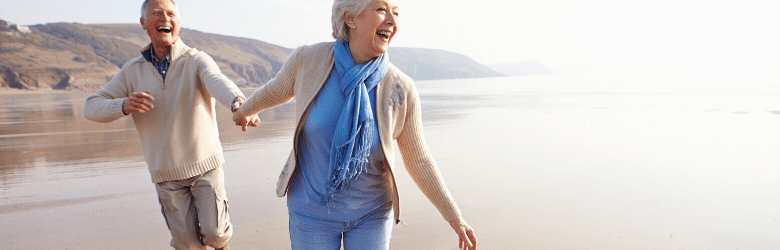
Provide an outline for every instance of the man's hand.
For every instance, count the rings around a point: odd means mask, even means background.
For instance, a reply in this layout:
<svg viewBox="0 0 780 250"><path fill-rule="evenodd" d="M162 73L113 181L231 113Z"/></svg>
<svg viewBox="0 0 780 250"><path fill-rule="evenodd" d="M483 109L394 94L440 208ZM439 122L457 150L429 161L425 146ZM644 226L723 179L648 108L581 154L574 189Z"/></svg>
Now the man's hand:
<svg viewBox="0 0 780 250"><path fill-rule="evenodd" d="M151 91L147 90L146 92L136 92L132 93L130 97L126 99L123 103L123 111L126 116L133 113L145 113L155 107L152 103L154 100L153 96L151 96Z"/></svg>
<svg viewBox="0 0 780 250"><path fill-rule="evenodd" d="M242 97L237 97L232 105L232 112L237 112L238 108L244 103L245 99Z"/></svg>
<svg viewBox="0 0 780 250"><path fill-rule="evenodd" d="M257 114L250 116L244 116L242 115L238 112L234 112L233 115L233 120L237 126L241 126L243 132L246 132L248 126L256 127L260 124L260 120Z"/></svg>
<svg viewBox="0 0 780 250"><path fill-rule="evenodd" d="M237 126L242 126L242 132L246 132L248 126L256 127L260 124L260 120L257 114L250 116L245 116L241 115L238 111L239 107L243 104L244 100L245 99L238 97L232 106L233 114L233 120Z"/></svg>

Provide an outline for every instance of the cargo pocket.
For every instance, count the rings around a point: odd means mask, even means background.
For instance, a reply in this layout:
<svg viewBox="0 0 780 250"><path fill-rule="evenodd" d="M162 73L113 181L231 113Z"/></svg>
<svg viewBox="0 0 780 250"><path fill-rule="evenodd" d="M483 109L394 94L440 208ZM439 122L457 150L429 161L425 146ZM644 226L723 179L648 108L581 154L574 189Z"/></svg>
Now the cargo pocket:
<svg viewBox="0 0 780 250"><path fill-rule="evenodd" d="M229 211L229 202L225 194L220 190L216 190L216 198L217 218L217 222L218 232L225 232L230 224Z"/></svg>
<svg viewBox="0 0 780 250"><path fill-rule="evenodd" d="M170 232L170 226L165 210L165 206L163 204L162 199L158 198L158 202L160 203L161 211L162 214L164 218L166 226Z"/></svg>

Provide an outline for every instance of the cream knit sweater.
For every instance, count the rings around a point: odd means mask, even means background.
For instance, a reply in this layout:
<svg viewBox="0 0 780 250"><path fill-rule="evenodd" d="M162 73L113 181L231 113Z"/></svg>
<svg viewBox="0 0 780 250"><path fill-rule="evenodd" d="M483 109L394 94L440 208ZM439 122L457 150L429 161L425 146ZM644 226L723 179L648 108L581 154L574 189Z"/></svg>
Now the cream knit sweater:
<svg viewBox="0 0 780 250"><path fill-rule="evenodd" d="M462 217L458 207L449 193L425 142L423 134L419 97L413 81L391 64L386 75L377 87L376 98L376 109L378 129L381 144L386 160L384 164L390 171L392 178L392 198L396 222L400 222L399 196L394 173L394 150L391 141L396 140L403 159L404 165L414 181L447 221L451 221ZM288 59L276 77L254 93L238 110L242 115L251 115L288 102L296 97L296 117L299 122L295 132L293 149L280 175L277 187L277 196L285 197L291 176L298 166L296 152L298 137L312 102L328 78L334 64L334 42L299 47Z"/></svg>
<svg viewBox="0 0 780 250"><path fill-rule="evenodd" d="M215 109L215 99L230 108L237 97L243 97L242 93L235 84L224 76L212 58L205 53L185 45L182 41L178 40L170 51L171 58L165 82L152 64L141 56L127 62L117 74L97 93L88 97L84 109L84 114L87 119L99 122L110 122L126 116L122 110L122 103L134 92L143 92L149 90L154 98L154 108L145 113L133 113L132 116L152 179L155 183L189 178L219 167L224 163L221 144L218 133ZM150 45L141 50L148 50Z"/></svg>

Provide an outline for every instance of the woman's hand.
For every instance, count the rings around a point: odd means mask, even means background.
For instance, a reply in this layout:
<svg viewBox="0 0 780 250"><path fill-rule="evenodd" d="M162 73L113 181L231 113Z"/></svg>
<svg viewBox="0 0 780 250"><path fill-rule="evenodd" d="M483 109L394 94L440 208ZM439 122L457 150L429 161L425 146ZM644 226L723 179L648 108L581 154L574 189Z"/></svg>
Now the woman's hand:
<svg viewBox="0 0 780 250"><path fill-rule="evenodd" d="M461 217L457 219L449 222L451 226L459 236L459 248L465 250L476 250L478 245L477 238L473 230Z"/></svg>
<svg viewBox="0 0 780 250"><path fill-rule="evenodd" d="M246 132L248 126L256 127L260 124L260 120L256 113L255 115L249 116L242 116L236 107L233 113L233 120L237 126L241 126L243 132Z"/></svg>

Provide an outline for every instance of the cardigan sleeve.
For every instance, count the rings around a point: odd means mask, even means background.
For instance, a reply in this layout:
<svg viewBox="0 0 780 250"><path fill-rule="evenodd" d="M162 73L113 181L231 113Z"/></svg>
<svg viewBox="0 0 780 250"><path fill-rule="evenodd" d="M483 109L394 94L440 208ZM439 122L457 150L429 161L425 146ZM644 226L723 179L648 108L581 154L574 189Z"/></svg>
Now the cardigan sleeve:
<svg viewBox="0 0 780 250"><path fill-rule="evenodd" d="M288 102L294 98L295 94L294 89L297 73L300 63L298 59L298 55L303 47L297 49L291 54L275 77L259 89L254 92L241 106L238 111L241 115L247 116L258 113L262 111Z"/></svg>
<svg viewBox="0 0 780 250"><path fill-rule="evenodd" d="M402 131L396 139L405 166L407 171L420 189L439 211L446 221L451 221L461 217L461 213L445 184L443 179L424 139L423 130L421 119L421 109L419 101L419 97L412 83L411 92L408 96L406 114L405 120Z"/></svg>

